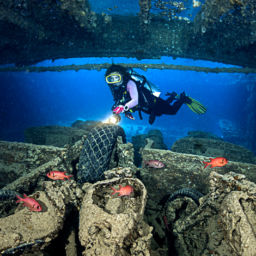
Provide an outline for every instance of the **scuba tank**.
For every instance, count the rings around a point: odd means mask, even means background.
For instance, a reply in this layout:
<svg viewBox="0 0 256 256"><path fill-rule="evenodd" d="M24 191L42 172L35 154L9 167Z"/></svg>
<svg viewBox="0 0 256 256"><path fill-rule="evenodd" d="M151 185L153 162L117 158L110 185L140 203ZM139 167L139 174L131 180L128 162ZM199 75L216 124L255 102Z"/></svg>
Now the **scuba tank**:
<svg viewBox="0 0 256 256"><path fill-rule="evenodd" d="M151 92L155 97L159 97L161 93L160 89L155 85L149 81L142 75L141 75L136 72L131 68L129 68L128 67L127 72L135 82L139 83L140 85L141 86L145 88Z"/></svg>

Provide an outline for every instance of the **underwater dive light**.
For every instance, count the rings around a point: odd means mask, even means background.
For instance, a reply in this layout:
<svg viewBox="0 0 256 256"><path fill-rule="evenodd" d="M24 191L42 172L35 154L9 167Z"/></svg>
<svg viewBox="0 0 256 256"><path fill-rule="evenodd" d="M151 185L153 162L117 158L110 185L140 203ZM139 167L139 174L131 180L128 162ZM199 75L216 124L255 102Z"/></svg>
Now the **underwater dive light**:
<svg viewBox="0 0 256 256"><path fill-rule="evenodd" d="M104 119L103 123L112 124L118 124L121 120L121 116L116 114L113 114L105 120Z"/></svg>

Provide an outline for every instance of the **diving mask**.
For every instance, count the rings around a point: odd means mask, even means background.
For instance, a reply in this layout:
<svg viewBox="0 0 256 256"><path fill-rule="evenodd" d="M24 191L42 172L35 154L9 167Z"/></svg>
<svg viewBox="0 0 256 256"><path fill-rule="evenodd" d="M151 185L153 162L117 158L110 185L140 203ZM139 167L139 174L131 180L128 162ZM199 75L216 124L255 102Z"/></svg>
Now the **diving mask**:
<svg viewBox="0 0 256 256"><path fill-rule="evenodd" d="M122 80L122 75L121 77L120 73L116 72L114 72L112 73L107 76L106 77L106 82L109 84L117 84L115 85L121 84Z"/></svg>

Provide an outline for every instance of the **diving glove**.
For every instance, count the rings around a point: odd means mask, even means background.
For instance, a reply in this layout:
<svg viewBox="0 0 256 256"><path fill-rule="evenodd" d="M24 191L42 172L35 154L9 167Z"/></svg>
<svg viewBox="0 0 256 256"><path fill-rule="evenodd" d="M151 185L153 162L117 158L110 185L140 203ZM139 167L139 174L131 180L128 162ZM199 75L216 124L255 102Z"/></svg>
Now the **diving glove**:
<svg viewBox="0 0 256 256"><path fill-rule="evenodd" d="M123 113L129 110L129 107L127 105L123 106L124 105L120 105L116 107L113 109L113 111L114 113L118 115L118 114Z"/></svg>
<svg viewBox="0 0 256 256"><path fill-rule="evenodd" d="M124 112L125 111L125 107L121 105L117 106L116 108L114 108L113 112L118 115L119 114Z"/></svg>

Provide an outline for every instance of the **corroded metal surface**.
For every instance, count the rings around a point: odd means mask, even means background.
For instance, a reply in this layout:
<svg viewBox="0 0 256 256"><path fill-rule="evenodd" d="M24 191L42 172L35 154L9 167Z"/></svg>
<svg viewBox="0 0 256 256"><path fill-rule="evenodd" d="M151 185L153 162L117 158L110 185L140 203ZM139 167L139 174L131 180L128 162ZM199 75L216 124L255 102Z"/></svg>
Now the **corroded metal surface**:
<svg viewBox="0 0 256 256"><path fill-rule="evenodd" d="M177 218L173 225L173 231L177 237L176 246L178 251L178 255L242 255L251 256L255 255L256 246L255 225L255 197L256 187L254 183L247 180L246 176L232 172L222 175L216 172L212 171L209 176L210 189L210 193L206 196L202 198L199 208L184 218ZM173 209L169 208L171 212Z"/></svg>
<svg viewBox="0 0 256 256"><path fill-rule="evenodd" d="M131 63L129 64L125 63L121 63L122 66L132 68L138 68L146 71L149 69L171 70L194 71L198 72L215 73L243 73L247 74L251 73L252 74L256 73L256 68L240 68L236 67L228 68L212 68L196 66L175 65L169 64L151 64ZM111 65L108 63L104 63L100 64L89 64L77 65L53 66L46 67L34 66L12 67L6 67L0 68L0 72L44 72L49 71L54 72L58 72L70 70L76 70L74 71L85 70L99 70L106 69Z"/></svg>
<svg viewBox="0 0 256 256"><path fill-rule="evenodd" d="M18 65L31 64L47 59L79 57L134 57L140 60L145 58L154 59L162 56L183 57L208 60L240 65L246 67L256 67L255 50L256 46L255 19L255 0L242 1L238 0L207 1L203 4L198 1L184 1L138 0L139 13L134 16L124 16L121 12L113 14L107 11L95 12L90 6L90 1L72 0L64 0L56 1L52 0L42 1L14 0L6 1L0 0L0 30L1 34L0 47L0 64L14 63Z"/></svg>
<svg viewBox="0 0 256 256"><path fill-rule="evenodd" d="M81 255L95 255L96 251L100 255L117 255L147 255L166 255L167 246L163 246L163 242L167 241L165 232L166 228L162 220L163 210L161 199L167 194L172 194L171 201L166 210L167 219L170 224L169 230L178 236L179 247L182 252L175 255L202 255L202 251L209 253L222 250L237 251L237 255L252 255L255 250L255 235L251 227L255 226L255 195L256 165L230 161L224 168L215 169L218 173L211 172L211 168L204 168L202 163L207 157L188 154L183 154L165 150L158 150L150 148L150 140L145 148L141 150L143 161L157 159L165 163L166 167L159 169L155 169L144 166L136 168L133 163L133 151L132 144L125 144L119 139L117 144L118 166L104 173L107 179L94 184L86 183L80 186L74 181L79 154L83 144L82 140L63 148L58 148L50 146L40 146L18 143L1 144L5 153L1 156L5 161L6 166L16 161L20 162L21 155L32 166L37 163L33 170L4 187L9 192L1 191L0 200L11 200L13 194L24 192L38 200L44 209L40 212L31 212L26 208L20 206L14 211L10 212L10 208L16 208L16 204L12 200L8 206L0 207L1 212L7 211L0 220L0 253L4 254L20 252L26 250L35 254L40 251L47 254L51 247L67 251L67 239L74 242L69 243L69 251L79 251ZM178 194L176 190L185 187L192 188L202 192L206 195L200 199L198 208L190 198L178 198L172 201L178 195L184 196L184 190L180 190ZM45 174L53 168L66 171L75 175L72 180L62 181L53 181L48 179ZM112 191L111 186L116 186L128 184L134 188L133 196L121 197L111 195ZM8 145L15 153L16 159L8 152ZM195 248L188 243L188 239L199 245ZM74 236L79 234L82 247ZM234 242L241 238L241 245ZM46 156L50 157L49 161L45 163ZM206 234L212 234L208 240ZM54 247L59 240L59 247ZM52 159L53 152L57 156ZM175 212L175 220L171 222ZM198 230L200 235L194 236ZM79 217L79 230L77 226ZM37 158L42 155L43 159ZM224 244L218 243L223 240ZM42 154L38 154L38 149Z"/></svg>

